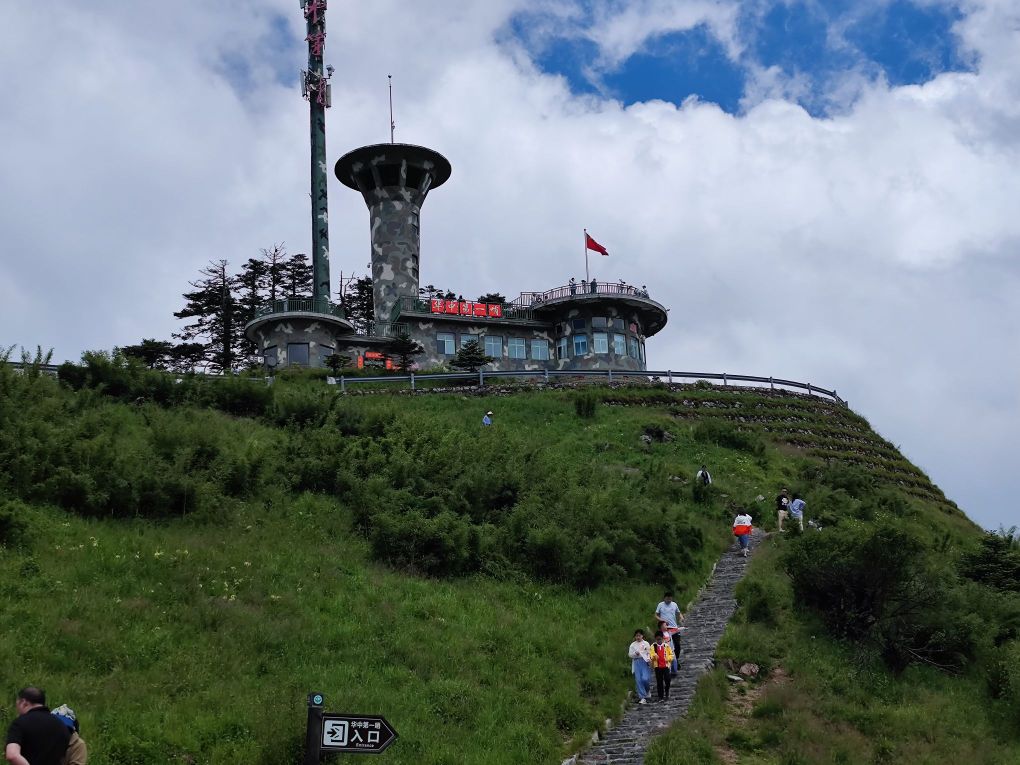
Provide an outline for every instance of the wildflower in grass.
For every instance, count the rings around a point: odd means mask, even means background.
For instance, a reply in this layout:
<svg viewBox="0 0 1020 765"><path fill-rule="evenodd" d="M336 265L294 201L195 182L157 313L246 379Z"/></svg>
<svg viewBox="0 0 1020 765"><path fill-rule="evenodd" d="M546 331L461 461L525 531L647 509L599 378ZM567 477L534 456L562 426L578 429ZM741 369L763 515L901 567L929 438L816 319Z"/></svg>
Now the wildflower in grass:
<svg viewBox="0 0 1020 765"><path fill-rule="evenodd" d="M162 557L164 553L160 550L156 550L153 555L153 557L158 559Z"/></svg>
<svg viewBox="0 0 1020 765"><path fill-rule="evenodd" d="M249 567L251 566L251 562L249 561L244 561L244 565L245 567Z"/></svg>

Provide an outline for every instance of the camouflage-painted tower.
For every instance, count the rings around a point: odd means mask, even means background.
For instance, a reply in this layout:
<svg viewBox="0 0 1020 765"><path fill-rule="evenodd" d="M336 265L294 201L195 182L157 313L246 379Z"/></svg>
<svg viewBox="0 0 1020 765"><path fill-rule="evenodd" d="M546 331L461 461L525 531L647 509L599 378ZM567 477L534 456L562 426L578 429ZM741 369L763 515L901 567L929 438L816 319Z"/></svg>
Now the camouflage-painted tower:
<svg viewBox="0 0 1020 765"><path fill-rule="evenodd" d="M325 42L325 0L302 0L306 19L308 51L308 69L303 74L304 87L303 94L308 100L310 109L310 165L312 222L313 299L330 299L327 180L328 176L325 139L325 111L330 105L330 86L328 80L333 71L323 72L323 54Z"/></svg>
<svg viewBox="0 0 1020 765"><path fill-rule="evenodd" d="M323 67L326 0L299 0L307 23L308 69L302 72L302 94L309 104L310 116L310 176L313 286L311 299L286 298L273 301L260 307L256 317L245 326L246 335L259 346L267 367L309 366L324 367L327 358L337 351L337 337L352 333L352 325L346 320L343 310L330 302L328 215L327 181L328 177L325 138L325 111L330 105L330 78L333 67Z"/></svg>
<svg viewBox="0 0 1020 765"><path fill-rule="evenodd" d="M412 145L391 143L366 146L347 153L335 163L336 177L345 185L361 193L370 213L374 314L377 325L384 325L392 321L391 316L401 296L417 297L419 288L420 210L429 191L441 185L451 176L451 165L445 157L430 149Z"/></svg>

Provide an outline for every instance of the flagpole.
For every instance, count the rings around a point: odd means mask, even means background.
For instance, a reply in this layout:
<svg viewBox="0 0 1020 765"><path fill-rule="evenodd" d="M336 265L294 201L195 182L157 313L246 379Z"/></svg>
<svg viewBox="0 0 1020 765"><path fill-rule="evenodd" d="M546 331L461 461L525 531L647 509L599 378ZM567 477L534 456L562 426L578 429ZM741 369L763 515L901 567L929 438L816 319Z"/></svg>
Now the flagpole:
<svg viewBox="0 0 1020 765"><path fill-rule="evenodd" d="M586 229L583 229L584 233L584 249L586 268L586 281L590 281L589 269L588 256L587 237L588 237Z"/></svg>

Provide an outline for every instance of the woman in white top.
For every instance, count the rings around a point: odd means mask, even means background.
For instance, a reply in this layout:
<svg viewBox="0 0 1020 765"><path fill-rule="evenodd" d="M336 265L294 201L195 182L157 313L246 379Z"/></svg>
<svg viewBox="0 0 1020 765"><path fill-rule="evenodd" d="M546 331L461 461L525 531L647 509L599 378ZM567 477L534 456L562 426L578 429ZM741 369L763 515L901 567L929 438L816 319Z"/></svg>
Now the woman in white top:
<svg viewBox="0 0 1020 765"><path fill-rule="evenodd" d="M632 662L632 672L635 677L636 687L638 698L638 704L646 704L650 693L651 669L651 661L650 644L646 641L642 630L636 630L634 636L634 641L629 645L628 655Z"/></svg>

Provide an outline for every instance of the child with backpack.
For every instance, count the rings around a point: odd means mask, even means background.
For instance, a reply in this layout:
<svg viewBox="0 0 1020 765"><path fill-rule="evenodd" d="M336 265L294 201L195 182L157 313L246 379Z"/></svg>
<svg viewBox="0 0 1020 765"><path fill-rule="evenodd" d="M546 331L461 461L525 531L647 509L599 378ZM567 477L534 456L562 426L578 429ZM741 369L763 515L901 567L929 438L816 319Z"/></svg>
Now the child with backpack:
<svg viewBox="0 0 1020 765"><path fill-rule="evenodd" d="M736 517L733 524L733 533L739 541L741 554L746 558L748 553L750 535L753 528L751 516L742 510Z"/></svg>
<svg viewBox="0 0 1020 765"><path fill-rule="evenodd" d="M671 681L671 670L674 658L671 642L666 640L662 629L655 632L655 642L651 647L652 667L654 671L656 680L658 701L668 701L669 697Z"/></svg>

